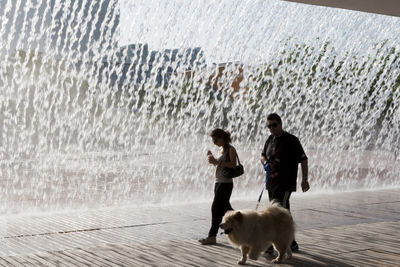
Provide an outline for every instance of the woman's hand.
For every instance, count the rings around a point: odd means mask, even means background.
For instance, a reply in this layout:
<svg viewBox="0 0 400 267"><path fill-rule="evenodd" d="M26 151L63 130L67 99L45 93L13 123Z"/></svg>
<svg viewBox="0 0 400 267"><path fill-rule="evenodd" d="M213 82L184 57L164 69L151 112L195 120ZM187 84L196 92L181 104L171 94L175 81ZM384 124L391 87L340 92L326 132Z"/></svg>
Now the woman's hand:
<svg viewBox="0 0 400 267"><path fill-rule="evenodd" d="M213 155L209 155L208 157L208 161L209 163L214 165L218 165L218 161L215 159Z"/></svg>
<svg viewBox="0 0 400 267"><path fill-rule="evenodd" d="M210 150L208 150L207 153L208 161L209 163L214 165L218 165L218 162L215 158Z"/></svg>

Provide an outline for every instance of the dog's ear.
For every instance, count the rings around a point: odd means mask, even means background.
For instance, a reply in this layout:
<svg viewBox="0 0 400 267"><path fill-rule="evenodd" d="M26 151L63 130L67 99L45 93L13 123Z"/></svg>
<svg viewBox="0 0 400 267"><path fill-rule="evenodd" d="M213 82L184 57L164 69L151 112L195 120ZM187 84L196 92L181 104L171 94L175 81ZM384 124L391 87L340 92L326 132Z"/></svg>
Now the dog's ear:
<svg viewBox="0 0 400 267"><path fill-rule="evenodd" d="M234 216L234 217L237 221L241 222L243 218L243 214L239 211L237 211Z"/></svg>
<svg viewBox="0 0 400 267"><path fill-rule="evenodd" d="M235 212L233 210L229 210L227 211L226 211L224 216L229 216Z"/></svg>

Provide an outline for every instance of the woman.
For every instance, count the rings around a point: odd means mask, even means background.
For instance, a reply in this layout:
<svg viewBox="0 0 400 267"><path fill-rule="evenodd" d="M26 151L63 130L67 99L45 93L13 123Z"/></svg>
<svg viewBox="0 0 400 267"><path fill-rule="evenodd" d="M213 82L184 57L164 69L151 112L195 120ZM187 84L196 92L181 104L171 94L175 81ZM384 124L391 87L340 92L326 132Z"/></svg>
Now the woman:
<svg viewBox="0 0 400 267"><path fill-rule="evenodd" d="M218 232L219 226L226 211L233 210L230 201L229 203L233 187L233 183L232 178L227 178L226 168L235 168L236 164L236 150L231 144L231 137L229 132L217 128L212 131L210 135L215 145L221 147L221 156L217 159L212 155L211 151L207 151L208 162L216 167L215 183L214 192L214 197L211 209L212 217L211 227L207 238L201 239L198 241L203 245L209 245L216 244L216 236Z"/></svg>

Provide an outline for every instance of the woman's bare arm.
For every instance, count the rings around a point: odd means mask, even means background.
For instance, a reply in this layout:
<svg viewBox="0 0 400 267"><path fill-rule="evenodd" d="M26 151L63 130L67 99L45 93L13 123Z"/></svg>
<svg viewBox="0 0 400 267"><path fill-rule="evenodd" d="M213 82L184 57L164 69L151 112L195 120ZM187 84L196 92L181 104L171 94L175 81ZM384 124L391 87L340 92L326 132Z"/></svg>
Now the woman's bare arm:
<svg viewBox="0 0 400 267"><path fill-rule="evenodd" d="M229 152L229 154L230 162L222 162L221 161L220 166L230 168L235 168L237 164L236 161L236 151L234 147L230 147Z"/></svg>

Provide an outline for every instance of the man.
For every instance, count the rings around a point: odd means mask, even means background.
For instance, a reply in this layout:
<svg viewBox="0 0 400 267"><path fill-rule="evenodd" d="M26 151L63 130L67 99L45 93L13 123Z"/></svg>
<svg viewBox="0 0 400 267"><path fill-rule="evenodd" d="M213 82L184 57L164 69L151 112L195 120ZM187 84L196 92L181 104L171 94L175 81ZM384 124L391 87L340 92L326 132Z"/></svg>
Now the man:
<svg viewBox="0 0 400 267"><path fill-rule="evenodd" d="M289 199L292 192L296 191L298 167L299 162L301 164L302 176L301 188L303 192L308 191L310 187L308 181L308 159L298 138L282 129L282 121L279 115L274 113L268 115L267 120L269 130L271 134L268 138L264 146L261 156L261 162L266 170L269 169L270 173L266 186L270 201L275 200L279 202L282 206L290 211L290 206ZM299 250L298 243L294 240L291 245L292 251L295 252ZM271 247L267 250L268 254L273 252L273 248Z"/></svg>

